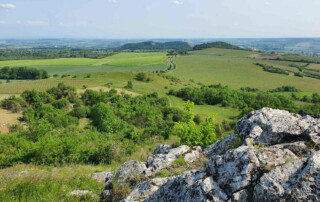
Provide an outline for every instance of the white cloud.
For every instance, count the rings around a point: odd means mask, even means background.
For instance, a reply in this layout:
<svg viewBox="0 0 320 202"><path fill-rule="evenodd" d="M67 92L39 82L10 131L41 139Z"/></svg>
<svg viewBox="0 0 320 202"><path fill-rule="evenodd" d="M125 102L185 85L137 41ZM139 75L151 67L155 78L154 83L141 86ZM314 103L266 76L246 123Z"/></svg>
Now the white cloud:
<svg viewBox="0 0 320 202"><path fill-rule="evenodd" d="M117 3L119 1L117 0L108 0L113 3Z"/></svg>
<svg viewBox="0 0 320 202"><path fill-rule="evenodd" d="M42 25L46 25L50 24L46 21L38 20L30 20L26 22L28 23L26 24L31 25L36 25L34 26Z"/></svg>
<svg viewBox="0 0 320 202"><path fill-rule="evenodd" d="M5 4L0 4L0 7L3 8L13 9L17 7L13 4L7 3Z"/></svg>
<svg viewBox="0 0 320 202"><path fill-rule="evenodd" d="M271 2L267 2L269 1L265 2L265 5L271 5Z"/></svg>
<svg viewBox="0 0 320 202"><path fill-rule="evenodd" d="M17 20L18 21L10 21L4 20L0 20L0 25L14 25L21 24L21 21Z"/></svg>
<svg viewBox="0 0 320 202"><path fill-rule="evenodd" d="M182 5L183 4L182 0L173 0L173 3L177 5Z"/></svg>

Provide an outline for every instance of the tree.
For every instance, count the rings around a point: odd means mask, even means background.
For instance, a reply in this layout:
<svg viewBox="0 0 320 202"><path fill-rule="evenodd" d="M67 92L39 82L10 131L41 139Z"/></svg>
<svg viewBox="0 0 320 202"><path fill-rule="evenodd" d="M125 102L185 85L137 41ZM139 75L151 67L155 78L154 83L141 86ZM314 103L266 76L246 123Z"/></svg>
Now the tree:
<svg viewBox="0 0 320 202"><path fill-rule="evenodd" d="M92 121L92 125L96 126L99 131L108 132L110 133L115 132L116 127L117 129L118 120L110 106L106 104L101 102L93 106L90 115Z"/></svg>
<svg viewBox="0 0 320 202"><path fill-rule="evenodd" d="M214 116L208 116L204 124L200 124L198 128L195 123L194 120L194 116L193 111L194 103L189 101L185 104L185 109L187 113L187 114L183 122L176 122L175 125L176 134L180 137L180 144L185 144L189 146L200 146L204 148L212 144L217 140L215 132Z"/></svg>

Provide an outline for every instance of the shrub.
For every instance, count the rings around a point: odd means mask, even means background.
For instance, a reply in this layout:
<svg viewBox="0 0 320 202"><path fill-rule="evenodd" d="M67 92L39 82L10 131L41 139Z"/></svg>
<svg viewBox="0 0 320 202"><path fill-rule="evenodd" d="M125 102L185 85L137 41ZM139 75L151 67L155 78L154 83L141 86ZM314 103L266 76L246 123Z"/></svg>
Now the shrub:
<svg viewBox="0 0 320 202"><path fill-rule="evenodd" d="M172 167L175 168L179 167L184 166L187 164L183 157L183 156L180 155L179 158L172 163Z"/></svg>
<svg viewBox="0 0 320 202"><path fill-rule="evenodd" d="M14 113L20 112L23 108L27 106L27 104L24 99L15 97L16 96L12 96L9 98L5 99L0 102L0 106L4 109L12 111Z"/></svg>
<svg viewBox="0 0 320 202"><path fill-rule="evenodd" d="M56 108L57 109L63 109L65 108L70 104L68 100L64 98L63 99L57 100L52 103L52 106Z"/></svg>
<svg viewBox="0 0 320 202"><path fill-rule="evenodd" d="M132 89L133 87L133 82L132 81L128 81L127 86L126 84L125 88L128 88Z"/></svg>
<svg viewBox="0 0 320 202"><path fill-rule="evenodd" d="M144 72L140 72L136 75L135 79L136 77L136 80L141 81L146 81L147 79L147 74Z"/></svg>
<svg viewBox="0 0 320 202"><path fill-rule="evenodd" d="M200 146L205 148L210 145L214 143L217 140L215 132L215 125L212 120L214 120L212 116L208 116L205 123L200 125L199 127L196 127L196 125L194 121L193 122L194 117L193 110L194 103L193 103L189 101L185 104L185 109L187 112L186 118L185 118L184 122L181 122L175 123L176 134L180 137L180 144L184 144L190 146Z"/></svg>
<svg viewBox="0 0 320 202"><path fill-rule="evenodd" d="M74 117L75 117L79 118L77 119L84 118L88 117L90 113L90 109L87 107L79 107L75 108L68 114Z"/></svg>
<svg viewBox="0 0 320 202"><path fill-rule="evenodd" d="M283 86L281 87L280 87L270 91L271 92L299 92L301 91L296 88L297 87L291 86Z"/></svg>
<svg viewBox="0 0 320 202"><path fill-rule="evenodd" d="M268 72L281 74L288 75L289 75L289 72L280 68L264 64L259 63L255 63L255 65L261 66L263 69L263 70Z"/></svg>
<svg viewBox="0 0 320 202"><path fill-rule="evenodd" d="M92 121L92 125L96 126L99 131L108 132L106 133L111 133L119 131L122 127L121 128L122 123L121 122L115 115L111 107L103 103L99 103L99 104L94 105L92 109L91 110L90 117Z"/></svg>
<svg viewBox="0 0 320 202"><path fill-rule="evenodd" d="M197 113L194 117L194 119L193 119L195 123L199 125L201 122L202 124L202 119L200 115L198 114Z"/></svg>
<svg viewBox="0 0 320 202"><path fill-rule="evenodd" d="M9 134L4 136L0 136L0 167L5 167L14 165L20 163L29 163L49 165L60 165L66 163L88 163L97 164L101 163L110 164L113 158L113 154L110 143L101 140L106 138L106 136L100 133L96 132L82 131L75 128L67 128L67 129L47 133L34 142L27 139L25 135L21 134Z"/></svg>

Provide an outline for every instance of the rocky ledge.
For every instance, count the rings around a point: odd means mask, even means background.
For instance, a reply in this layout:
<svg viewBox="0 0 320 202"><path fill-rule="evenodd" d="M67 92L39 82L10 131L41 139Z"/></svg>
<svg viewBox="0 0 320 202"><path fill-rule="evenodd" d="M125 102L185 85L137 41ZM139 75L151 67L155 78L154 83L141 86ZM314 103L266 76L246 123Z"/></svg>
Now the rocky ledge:
<svg viewBox="0 0 320 202"><path fill-rule="evenodd" d="M95 176L106 176L106 187L101 196L101 201L114 201L113 194L115 185L131 184L138 177L142 182L135 186L129 194L122 201L130 202L137 201L257 201L320 201L320 152L318 148L320 141L320 119L315 119L309 116L304 117L281 110L267 108L252 112L238 121L236 125L236 132L210 146L203 151L198 147L181 146L177 148L172 148L168 145L161 145L156 148L153 155L148 158L146 162L129 161L125 163L115 172L95 174ZM153 178L154 174L169 166L181 156L190 165L202 156L206 156L208 160L204 168L186 171L179 175L165 178Z"/></svg>

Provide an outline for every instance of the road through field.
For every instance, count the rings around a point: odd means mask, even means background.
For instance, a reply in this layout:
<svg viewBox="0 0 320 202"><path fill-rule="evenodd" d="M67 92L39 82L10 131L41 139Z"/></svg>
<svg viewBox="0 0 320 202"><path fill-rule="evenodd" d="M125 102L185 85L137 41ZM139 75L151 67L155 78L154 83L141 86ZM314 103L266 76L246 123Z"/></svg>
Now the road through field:
<svg viewBox="0 0 320 202"><path fill-rule="evenodd" d="M170 67L170 70L174 70L175 68L175 66L171 59L172 58L168 58L168 60L167 60L170 65L171 69Z"/></svg>

